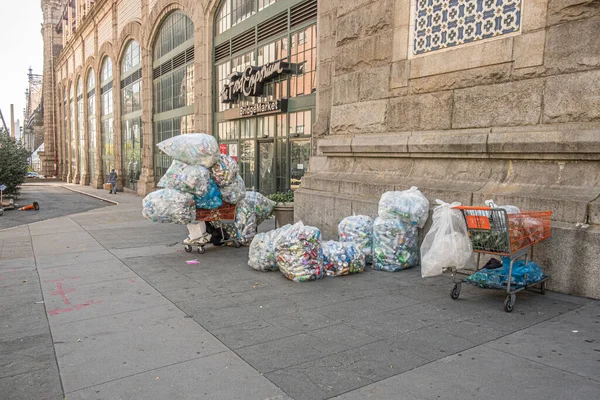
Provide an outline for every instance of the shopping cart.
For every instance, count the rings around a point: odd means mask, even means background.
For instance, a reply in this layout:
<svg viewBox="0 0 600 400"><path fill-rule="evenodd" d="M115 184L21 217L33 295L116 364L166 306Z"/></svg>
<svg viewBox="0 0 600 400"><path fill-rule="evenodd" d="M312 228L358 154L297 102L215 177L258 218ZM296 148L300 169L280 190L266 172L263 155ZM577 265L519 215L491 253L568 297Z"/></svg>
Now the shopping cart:
<svg viewBox="0 0 600 400"><path fill-rule="evenodd" d="M241 245L238 239L237 230L234 223L236 211L236 205L225 203L223 205L215 209L209 210L201 209L197 209L196 214L196 221L202 221L213 224L218 229L220 229L221 239L219 244L223 245L232 243L238 249ZM192 252L193 246L197 246L197 250L199 254L203 254L205 251L205 247L209 242L206 235L197 239L185 239L183 242L185 252ZM228 231L228 239L225 239L226 236L224 230Z"/></svg>
<svg viewBox="0 0 600 400"><path fill-rule="evenodd" d="M505 290L507 294L504 304L504 310L512 313L516 300L516 293L534 286L539 286L541 293L545 295L546 282L550 276L544 275L539 279L525 284L513 282L513 265L518 259L525 257L525 265L529 265L530 251L534 245L551 236L551 211L522 211L517 214L508 214L506 210L501 208L459 206L455 208L460 210L464 216L473 251L477 253L477 266L479 270L481 254L497 255L510 258L510 263L507 275L499 275L498 281L478 282L476 286L487 289L498 289ZM453 266L451 270L454 284L451 294L452 299L458 299L462 283L473 284L469 280L458 278L458 270Z"/></svg>

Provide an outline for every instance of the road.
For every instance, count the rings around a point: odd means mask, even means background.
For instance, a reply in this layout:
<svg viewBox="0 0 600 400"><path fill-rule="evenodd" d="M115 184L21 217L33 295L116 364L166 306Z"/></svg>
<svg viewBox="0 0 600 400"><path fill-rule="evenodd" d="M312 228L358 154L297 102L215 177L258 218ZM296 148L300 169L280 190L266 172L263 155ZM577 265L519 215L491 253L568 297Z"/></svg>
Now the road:
<svg viewBox="0 0 600 400"><path fill-rule="evenodd" d="M28 211L8 210L0 218L0 230L53 218L89 211L94 209L111 205L111 204L94 198L77 193L55 185L41 186L34 186L24 185L22 189L21 195L17 201L19 207L29 204L36 200L40 206L40 211Z"/></svg>

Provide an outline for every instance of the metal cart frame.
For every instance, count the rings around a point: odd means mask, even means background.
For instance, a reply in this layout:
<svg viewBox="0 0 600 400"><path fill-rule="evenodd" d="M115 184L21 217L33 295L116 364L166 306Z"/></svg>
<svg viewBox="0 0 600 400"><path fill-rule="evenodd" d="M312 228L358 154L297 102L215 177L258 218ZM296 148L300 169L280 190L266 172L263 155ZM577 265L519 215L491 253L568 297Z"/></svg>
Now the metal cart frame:
<svg viewBox="0 0 600 400"><path fill-rule="evenodd" d="M477 270L479 270L481 254L497 255L510 258L506 288L495 286L478 286L485 289L505 290L507 294L504 304L504 310L510 313L515 309L516 293L539 285L541 295L545 294L546 282L550 277L545 275L539 280L530 284L511 286L513 273L513 264L519 259L524 257L527 265L534 245L551 236L550 218L552 211L524 211L518 214L508 214L506 210L501 208L479 207L459 206L454 208L461 211L465 220L469 237L473 246L473 250L477 255ZM451 292L451 298L457 300L460 295L462 283L471 283L462 278L458 277L458 270L455 266L450 268L454 286ZM527 227L524 221L532 221L533 218L535 228ZM482 240L483 234L487 234L491 239L490 241Z"/></svg>
<svg viewBox="0 0 600 400"><path fill-rule="evenodd" d="M236 209L236 205L225 203L223 205L215 209L209 210L201 209L197 209L196 214L196 221L202 221L207 223L214 222L221 222L231 224L237 233L237 229L234 224ZM184 240L184 250L187 252L192 252L193 246L197 246L197 251L200 255L205 253L205 246L210 243L203 238L191 240L188 239ZM242 247L237 234L235 237L231 237L228 239L221 239L220 243L224 245L231 243L237 248ZM221 237L224 238L225 236L222 223L219 227L221 233Z"/></svg>

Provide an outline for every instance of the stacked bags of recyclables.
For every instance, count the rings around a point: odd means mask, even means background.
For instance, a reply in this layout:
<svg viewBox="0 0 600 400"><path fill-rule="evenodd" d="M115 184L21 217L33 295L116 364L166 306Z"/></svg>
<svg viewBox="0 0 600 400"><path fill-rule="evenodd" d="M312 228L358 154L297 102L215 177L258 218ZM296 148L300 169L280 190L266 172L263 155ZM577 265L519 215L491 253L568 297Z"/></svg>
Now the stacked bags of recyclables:
<svg viewBox="0 0 600 400"><path fill-rule="evenodd" d="M247 191L245 196L237 205L235 220L235 225L241 242L245 244L251 241L256 234L257 227L265 220L269 218L276 204L277 203L256 192Z"/></svg>
<svg viewBox="0 0 600 400"><path fill-rule="evenodd" d="M378 270L396 272L417 265L419 260L418 228L422 228L427 221L429 210L429 202L416 186L409 189L404 191L385 192L382 196L379 203L378 216L373 225L373 269Z"/></svg>
<svg viewBox="0 0 600 400"><path fill-rule="evenodd" d="M361 252L365 255L365 262L368 264L372 263L372 250L373 228L373 221L370 217L363 215L355 215L343 219L338 226L339 241L342 242L353 243L357 248Z"/></svg>

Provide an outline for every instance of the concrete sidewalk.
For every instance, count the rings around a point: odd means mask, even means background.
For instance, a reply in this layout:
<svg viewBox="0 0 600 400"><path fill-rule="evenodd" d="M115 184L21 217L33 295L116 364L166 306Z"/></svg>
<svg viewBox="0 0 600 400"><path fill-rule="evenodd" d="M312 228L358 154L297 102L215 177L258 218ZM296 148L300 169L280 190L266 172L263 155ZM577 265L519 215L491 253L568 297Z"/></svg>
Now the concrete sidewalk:
<svg viewBox="0 0 600 400"><path fill-rule="evenodd" d="M360 275L299 284L285 280L280 273L258 273L247 266L247 248L207 248L206 254L184 253L180 242L187 235L186 227L145 221L141 216L141 198L126 194L108 195L105 191L72 185L72 189L116 201L120 204L0 232L1 246L16 246L9 259L0 258L0 352L0 399L125 399L388 399L533 398L542 393L549 398L591 399L600 397L600 304L596 301L551 293L545 295L520 293L513 314L502 311L503 294L467 287L456 302L449 297L452 286L448 277L421 279L417 269L394 274L370 271ZM186 265L190 259L198 259L200 265Z"/></svg>

